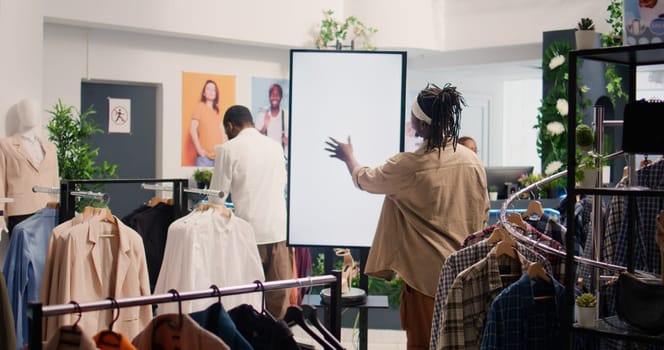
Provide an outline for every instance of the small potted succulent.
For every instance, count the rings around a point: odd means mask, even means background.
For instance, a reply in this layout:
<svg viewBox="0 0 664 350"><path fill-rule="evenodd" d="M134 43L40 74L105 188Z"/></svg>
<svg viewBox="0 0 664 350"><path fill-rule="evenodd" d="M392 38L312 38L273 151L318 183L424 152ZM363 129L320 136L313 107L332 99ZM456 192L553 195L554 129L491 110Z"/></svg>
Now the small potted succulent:
<svg viewBox="0 0 664 350"><path fill-rule="evenodd" d="M597 300L593 294L589 293L583 293L577 297L575 302L577 307L577 320L579 325L583 327L589 327L593 326L596 318L596 314Z"/></svg>
<svg viewBox="0 0 664 350"><path fill-rule="evenodd" d="M590 18L581 18L577 25L575 33L576 46L576 50L591 49L595 47L595 41L597 36L594 29L594 21Z"/></svg>
<svg viewBox="0 0 664 350"><path fill-rule="evenodd" d="M494 201L498 199L498 187L495 185L490 185L488 189L489 193L489 199L493 201Z"/></svg>
<svg viewBox="0 0 664 350"><path fill-rule="evenodd" d="M193 174L194 179L197 183L197 187L201 189L205 189L209 188L212 176L212 171L208 169L196 169Z"/></svg>

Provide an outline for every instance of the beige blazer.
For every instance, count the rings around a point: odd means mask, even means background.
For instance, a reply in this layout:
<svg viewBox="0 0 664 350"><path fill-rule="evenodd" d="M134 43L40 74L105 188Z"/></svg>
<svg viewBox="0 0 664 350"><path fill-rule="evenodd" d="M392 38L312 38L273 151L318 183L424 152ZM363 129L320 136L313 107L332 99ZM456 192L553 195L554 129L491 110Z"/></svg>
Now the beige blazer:
<svg viewBox="0 0 664 350"><path fill-rule="evenodd" d="M117 228L112 224L96 219L70 226L63 224L54 229L49 243L48 254L42 282L41 296L45 305L64 304L74 301L81 303L103 300L110 296L117 299L150 295L149 281L144 248L141 237L133 230L117 219ZM118 319L113 326L113 330L132 338L148 325L152 317L151 305L121 308ZM108 327L115 309L83 313L78 325L90 335ZM60 326L73 324L77 317L76 313L57 317L50 317L46 319L44 339L48 339Z"/></svg>
<svg viewBox="0 0 664 350"><path fill-rule="evenodd" d="M47 202L57 200L57 196L41 193L36 193L32 191L33 186L59 187L58 166L56 148L54 144L44 139L39 139L45 153L44 158L38 166L33 162L32 158L22 145L20 133L0 140L0 197L14 198L14 202L5 205L0 203L0 210L5 210L5 216L10 216L31 214L46 206Z"/></svg>

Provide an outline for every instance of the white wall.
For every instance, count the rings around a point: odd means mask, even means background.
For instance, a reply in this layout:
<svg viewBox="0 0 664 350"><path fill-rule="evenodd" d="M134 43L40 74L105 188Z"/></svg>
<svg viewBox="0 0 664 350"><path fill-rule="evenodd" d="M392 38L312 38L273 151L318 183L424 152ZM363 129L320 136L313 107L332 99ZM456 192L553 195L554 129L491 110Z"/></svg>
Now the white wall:
<svg viewBox="0 0 664 350"><path fill-rule="evenodd" d="M31 97L40 100L41 96L42 66L42 0L0 0L0 44L2 48L0 58L0 136L5 135L14 131L11 124L16 120L14 105L24 98Z"/></svg>
<svg viewBox="0 0 664 350"><path fill-rule="evenodd" d="M180 167L181 141L181 75L183 71L221 74L237 76L237 103L251 105L251 76L289 78L289 50L258 48L193 40L97 29L86 30L81 28L54 24L46 24L44 38L44 80L43 102L47 106L51 106L60 98L67 104L80 106L80 85L82 79L121 82L137 82L161 85L163 103L162 128L158 131L163 141L158 147L164 156L156 175L162 177L189 177L193 169Z"/></svg>

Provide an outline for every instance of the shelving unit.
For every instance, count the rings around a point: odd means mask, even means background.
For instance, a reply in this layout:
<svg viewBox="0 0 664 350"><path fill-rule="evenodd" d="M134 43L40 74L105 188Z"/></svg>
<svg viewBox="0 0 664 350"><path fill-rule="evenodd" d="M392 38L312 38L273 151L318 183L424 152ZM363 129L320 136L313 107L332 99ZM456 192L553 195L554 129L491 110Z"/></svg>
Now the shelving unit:
<svg viewBox="0 0 664 350"><path fill-rule="evenodd" d="M628 78L627 83L630 102L634 102L636 95L636 75L638 66L664 64L664 43L655 44L617 47L570 51L569 60L568 100L569 106L577 106L577 65L580 60L591 60L625 66L628 70ZM566 296L568 303L566 311L564 332L568 340L569 348L573 347L573 336L577 333L590 334L635 342L664 345L664 335L653 335L640 332L623 323L616 315L598 320L594 327L581 327L573 324L574 304L574 284L577 278L568 278L566 282ZM650 196L664 197L664 191L658 190L629 187L625 188L580 188L575 186L574 181L568 181L567 190L567 195L574 199L579 194L602 196L624 196L628 197L627 217L628 221L628 232L634 232L637 212L635 198ZM574 242L575 220L568 220L566 239L567 244L566 271L566 276L575 276L574 260ZM576 168L575 149L576 141L574 132L568 132L568 172ZM627 271L634 272L634 264L635 234L631 234L628 238L627 251ZM576 108L571 107L568 114L568 130L576 130ZM574 201L569 201L566 211L569 218L574 217ZM630 171L630 184L635 184L634 172ZM630 161L633 170L634 161Z"/></svg>

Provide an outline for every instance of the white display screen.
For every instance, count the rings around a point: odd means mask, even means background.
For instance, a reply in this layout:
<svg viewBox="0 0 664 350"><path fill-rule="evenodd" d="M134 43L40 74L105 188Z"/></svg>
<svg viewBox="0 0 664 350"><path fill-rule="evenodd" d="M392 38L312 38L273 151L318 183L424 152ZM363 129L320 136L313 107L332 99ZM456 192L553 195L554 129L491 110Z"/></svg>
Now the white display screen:
<svg viewBox="0 0 664 350"><path fill-rule="evenodd" d="M345 164L336 158L331 158L325 148L325 142L330 136L346 143L350 135L356 158L360 164L372 167L383 164L387 159L403 149L402 142L406 69L406 52L376 52L291 50L290 105L288 220L288 245L347 247L371 247L384 196L365 192L355 187Z"/></svg>

